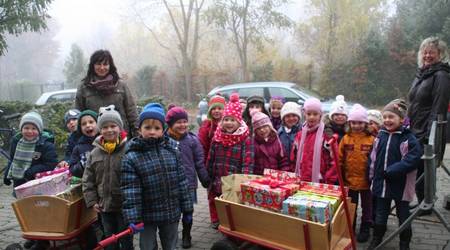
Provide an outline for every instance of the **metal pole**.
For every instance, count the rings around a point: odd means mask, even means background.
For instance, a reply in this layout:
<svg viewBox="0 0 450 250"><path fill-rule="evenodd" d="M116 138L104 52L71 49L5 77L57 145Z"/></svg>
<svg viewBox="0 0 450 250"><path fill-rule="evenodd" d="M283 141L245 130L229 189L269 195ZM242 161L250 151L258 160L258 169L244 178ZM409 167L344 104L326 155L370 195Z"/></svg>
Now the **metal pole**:
<svg viewBox="0 0 450 250"><path fill-rule="evenodd" d="M433 152L433 146L431 145L424 145L424 157L423 155L424 163L424 201L426 204L430 204L434 203L435 199L436 181L435 161L436 156Z"/></svg>

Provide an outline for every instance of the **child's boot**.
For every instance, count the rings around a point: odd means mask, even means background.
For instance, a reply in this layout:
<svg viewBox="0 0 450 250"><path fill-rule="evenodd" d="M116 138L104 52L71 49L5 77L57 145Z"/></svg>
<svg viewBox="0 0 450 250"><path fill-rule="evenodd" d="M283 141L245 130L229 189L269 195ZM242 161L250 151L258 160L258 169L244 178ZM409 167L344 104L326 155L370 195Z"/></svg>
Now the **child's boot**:
<svg viewBox="0 0 450 250"><path fill-rule="evenodd" d="M412 236L412 230L413 229L409 228L400 233L400 250L408 250L410 249L409 244L411 240Z"/></svg>
<svg viewBox="0 0 450 250"><path fill-rule="evenodd" d="M182 246L184 249L192 247L191 246L191 234L190 234L192 226L192 221L191 223L187 223L183 222L182 239Z"/></svg>
<svg viewBox="0 0 450 250"><path fill-rule="evenodd" d="M368 250L372 250L376 248L382 241L384 235L386 231L386 225L382 225L376 224L374 225L373 236L372 241L371 241L369 246L365 249Z"/></svg>
<svg viewBox="0 0 450 250"><path fill-rule="evenodd" d="M370 236L370 230L371 224L366 222L363 222L362 224L361 222L359 234L357 236L357 241L361 243L366 242L367 242Z"/></svg>

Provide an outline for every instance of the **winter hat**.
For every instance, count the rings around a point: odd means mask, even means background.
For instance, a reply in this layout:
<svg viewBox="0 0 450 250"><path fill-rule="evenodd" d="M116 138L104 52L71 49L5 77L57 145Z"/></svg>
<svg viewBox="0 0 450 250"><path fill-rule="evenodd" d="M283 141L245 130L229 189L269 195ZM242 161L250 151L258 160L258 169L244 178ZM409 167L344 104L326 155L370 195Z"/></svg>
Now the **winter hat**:
<svg viewBox="0 0 450 250"><path fill-rule="evenodd" d="M64 115L64 123L66 126L68 122L73 119L78 119L78 117L80 113L81 112L77 109L69 109Z"/></svg>
<svg viewBox="0 0 450 250"><path fill-rule="evenodd" d="M378 110L372 109L367 111L369 123L371 121L373 121L379 125L381 125L383 122L383 120L381 112Z"/></svg>
<svg viewBox="0 0 450 250"><path fill-rule="evenodd" d="M147 103L149 104L145 105L142 111L139 116L139 127L141 127L143 121L147 119L154 119L160 121L163 126L165 123L165 114L164 109L162 105L158 103Z"/></svg>
<svg viewBox="0 0 450 250"><path fill-rule="evenodd" d="M265 102L264 98L260 96L256 95L254 95L247 98L247 104L254 103L260 103L264 104Z"/></svg>
<svg viewBox="0 0 450 250"><path fill-rule="evenodd" d="M319 99L312 97L310 97L305 101L303 106L303 110L308 111L316 111L321 113L322 111L322 105Z"/></svg>
<svg viewBox="0 0 450 250"><path fill-rule="evenodd" d="M20 121L20 122L19 126L21 130L25 124L32 124L38 128L40 134L43 130L43 121L41 116L39 113L32 111L33 112L29 112L23 115Z"/></svg>
<svg viewBox="0 0 450 250"><path fill-rule="evenodd" d="M336 98L336 100L332 103L330 113L330 117L331 117L335 114L343 114L347 116L348 115L347 110L347 104L343 95L337 95Z"/></svg>
<svg viewBox="0 0 450 250"><path fill-rule="evenodd" d="M188 120L188 114L184 108L176 106L169 109L166 115L165 120L169 127L172 127L177 121L181 119L185 119Z"/></svg>
<svg viewBox="0 0 450 250"><path fill-rule="evenodd" d="M96 122L98 117L97 113L93 111L88 109L89 110L85 110L80 113L78 117L77 130L81 135L81 121L82 117L89 115L89 116L93 117Z"/></svg>
<svg viewBox="0 0 450 250"><path fill-rule="evenodd" d="M255 111L254 113L253 111L251 115L252 119L252 125L254 130L255 130L263 126L268 125L273 129L273 126L269 117L265 114L263 112Z"/></svg>
<svg viewBox="0 0 450 250"><path fill-rule="evenodd" d="M277 102L281 104L282 107L285 102L285 98L281 96L272 96L269 103L270 103L270 105L271 107L273 103Z"/></svg>
<svg viewBox="0 0 450 250"><path fill-rule="evenodd" d="M226 103L225 98L219 95L214 95L216 96L211 97L210 101L208 103L209 108L208 109L207 115L208 119L212 119L212 116L210 114L211 110L215 108L216 107L220 107L224 108Z"/></svg>
<svg viewBox="0 0 450 250"><path fill-rule="evenodd" d="M365 108L359 104L355 104L353 105L348 117L348 121L355 121L368 123L369 121L367 112Z"/></svg>
<svg viewBox="0 0 450 250"><path fill-rule="evenodd" d="M111 122L115 123L119 126L122 131L123 127L123 122L119 113L115 110L115 106L114 105L110 105L106 107L100 107L99 110L98 120L97 125L100 130L106 123L107 122Z"/></svg>
<svg viewBox="0 0 450 250"><path fill-rule="evenodd" d="M407 110L407 106L406 102L402 99L395 99L389 103L383 108L383 112L388 111L392 112L400 116L400 118L404 118L406 115Z"/></svg>
<svg viewBox="0 0 450 250"><path fill-rule="evenodd" d="M232 95L231 93L230 99L226 106L225 107L223 115L223 117L230 116L234 117L237 121L238 120L240 124L242 121L242 111L241 106L239 102L239 96L237 93L233 93Z"/></svg>
<svg viewBox="0 0 450 250"><path fill-rule="evenodd" d="M291 114L297 115L299 118L300 120L301 118L301 106L294 102L286 102L283 106L281 110L281 119L283 120L286 115Z"/></svg>

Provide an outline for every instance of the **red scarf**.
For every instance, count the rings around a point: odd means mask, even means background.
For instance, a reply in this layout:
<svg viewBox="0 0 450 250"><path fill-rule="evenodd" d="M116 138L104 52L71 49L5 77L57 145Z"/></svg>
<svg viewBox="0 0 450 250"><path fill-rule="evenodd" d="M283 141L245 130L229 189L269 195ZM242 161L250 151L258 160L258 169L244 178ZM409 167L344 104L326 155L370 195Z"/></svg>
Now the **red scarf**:
<svg viewBox="0 0 450 250"><path fill-rule="evenodd" d="M249 134L249 130L245 122L241 122L241 126L234 132L231 134L225 132L222 129L220 122L216 130L214 135L213 140L222 144L227 147L232 146L243 141L247 138Z"/></svg>

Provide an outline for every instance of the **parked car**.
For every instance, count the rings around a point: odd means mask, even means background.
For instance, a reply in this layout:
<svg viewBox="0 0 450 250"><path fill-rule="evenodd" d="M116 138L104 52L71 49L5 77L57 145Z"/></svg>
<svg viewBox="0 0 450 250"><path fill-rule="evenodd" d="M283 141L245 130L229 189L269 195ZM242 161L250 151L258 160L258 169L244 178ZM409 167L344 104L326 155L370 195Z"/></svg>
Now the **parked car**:
<svg viewBox="0 0 450 250"><path fill-rule="evenodd" d="M232 93L237 92L241 98L247 98L253 95L258 95L264 97L267 106L271 96L283 96L286 101L298 102L301 106L307 98L311 97L315 97L321 100L325 112L330 111L332 100L327 100L321 97L317 93L299 86L294 83L286 82L251 82L249 83L241 83L219 86L211 90L207 95L207 97L202 99L198 104L199 112L197 116L197 121L199 126L206 118L208 107L208 99L213 96L219 93L227 99Z"/></svg>
<svg viewBox="0 0 450 250"><path fill-rule="evenodd" d="M46 92L41 95L34 104L39 106L44 105L55 102L61 102L70 101L74 102L75 101L76 93L77 89L73 88L75 89L67 89L58 91Z"/></svg>

